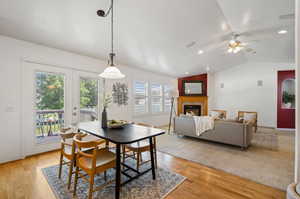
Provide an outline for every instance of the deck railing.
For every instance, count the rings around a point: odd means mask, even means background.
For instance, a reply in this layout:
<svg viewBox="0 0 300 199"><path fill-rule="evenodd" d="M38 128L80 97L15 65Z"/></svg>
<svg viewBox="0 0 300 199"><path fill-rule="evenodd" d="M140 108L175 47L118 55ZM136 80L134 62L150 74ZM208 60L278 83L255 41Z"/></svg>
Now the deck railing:
<svg viewBox="0 0 300 199"><path fill-rule="evenodd" d="M65 126L65 115L64 110L40 110L36 111L36 137L41 138L49 136L57 136L61 128ZM87 108L83 109L80 109L80 121L84 122L85 121L93 121L98 120L97 111L96 113L95 108Z"/></svg>
<svg viewBox="0 0 300 199"><path fill-rule="evenodd" d="M58 135L59 130L64 126L64 110L38 110L36 113L36 135L37 137L54 136Z"/></svg>

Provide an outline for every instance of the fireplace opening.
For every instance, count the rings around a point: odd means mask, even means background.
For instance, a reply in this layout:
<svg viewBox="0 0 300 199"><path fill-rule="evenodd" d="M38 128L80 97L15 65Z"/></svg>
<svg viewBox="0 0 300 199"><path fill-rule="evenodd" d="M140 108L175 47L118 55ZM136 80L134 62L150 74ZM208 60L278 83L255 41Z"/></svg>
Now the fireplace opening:
<svg viewBox="0 0 300 199"><path fill-rule="evenodd" d="M186 113L196 116L201 116L201 105L184 105L184 114L188 114Z"/></svg>

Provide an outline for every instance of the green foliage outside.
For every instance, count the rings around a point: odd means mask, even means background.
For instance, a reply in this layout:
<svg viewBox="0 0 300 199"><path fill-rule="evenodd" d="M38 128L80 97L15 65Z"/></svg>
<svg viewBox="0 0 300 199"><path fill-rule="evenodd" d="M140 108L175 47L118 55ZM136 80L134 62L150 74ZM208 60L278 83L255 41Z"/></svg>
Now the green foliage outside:
<svg viewBox="0 0 300 199"><path fill-rule="evenodd" d="M36 75L36 105L38 110L44 110L63 109L64 107L64 77L63 75L47 73L43 72L37 72Z"/></svg>
<svg viewBox="0 0 300 199"><path fill-rule="evenodd" d="M55 74L42 72L36 72L36 105L38 110L58 110L64 108L64 76L59 74ZM97 106L98 98L98 81L89 79L80 79L80 108L91 108Z"/></svg>
<svg viewBox="0 0 300 199"><path fill-rule="evenodd" d="M98 102L98 82L97 80L87 79L81 79L80 84L80 108L88 108L86 107L92 108L97 106Z"/></svg>

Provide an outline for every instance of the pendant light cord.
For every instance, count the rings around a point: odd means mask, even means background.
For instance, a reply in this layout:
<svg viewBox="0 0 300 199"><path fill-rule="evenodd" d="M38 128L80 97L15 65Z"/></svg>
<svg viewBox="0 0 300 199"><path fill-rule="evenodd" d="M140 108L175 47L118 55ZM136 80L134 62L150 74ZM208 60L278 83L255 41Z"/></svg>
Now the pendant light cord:
<svg viewBox="0 0 300 199"><path fill-rule="evenodd" d="M110 65L112 66L114 65L114 61L113 60L115 55L114 52L114 26L113 28L114 24L114 0L111 0L111 61Z"/></svg>
<svg viewBox="0 0 300 199"><path fill-rule="evenodd" d="M113 45L114 39L113 24L114 20L113 22L114 12L114 5L113 0L111 0L112 5L111 16L111 51L113 54L114 50Z"/></svg>

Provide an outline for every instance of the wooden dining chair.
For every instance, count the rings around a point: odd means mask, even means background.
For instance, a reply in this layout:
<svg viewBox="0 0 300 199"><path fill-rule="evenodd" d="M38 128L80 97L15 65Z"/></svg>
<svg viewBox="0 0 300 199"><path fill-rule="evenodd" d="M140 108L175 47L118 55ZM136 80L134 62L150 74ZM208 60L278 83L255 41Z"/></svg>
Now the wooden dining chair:
<svg viewBox="0 0 300 199"><path fill-rule="evenodd" d="M71 128L64 128L60 130L61 142L60 154L59 167L59 172L58 176L60 180L61 178L62 170L62 166L65 165L69 165L68 180L67 184L69 190L70 188L73 174L74 174L73 170L75 163L75 159L77 151L76 152L75 144L73 140L73 138L76 134L80 134L81 136L81 140L83 137L85 141L100 140L97 137L84 133L73 132Z"/></svg>
<svg viewBox="0 0 300 199"><path fill-rule="evenodd" d="M100 173L104 173L104 178L106 182L106 171L111 168L115 168L116 164L116 157L114 153L109 151L107 147L100 148L99 146L106 143L106 141L101 139L102 140L88 141L82 141L81 136L83 135L78 134L73 138L75 144L78 151L76 157L76 166L74 186L74 190L73 195L76 196L76 192L78 180L79 177L89 182L89 186L88 199L92 199L93 192L97 191L102 188L108 184L113 182L113 180L107 182L99 187L94 189L94 179L95 175ZM92 148L92 150L86 151L86 149L89 149ZM85 171L86 175L82 173L80 173ZM86 178L87 174L89 177L89 179Z"/></svg>
<svg viewBox="0 0 300 199"><path fill-rule="evenodd" d="M73 138L75 135L75 133L71 131L70 132L71 128L67 128L65 129L61 129L60 135L61 137L60 159L59 162L59 172L58 177L60 180L62 172L62 167L63 165L67 165L69 166L68 185L68 189L70 188L71 180L73 172L73 168L74 162L75 153L73 149L74 147L73 142Z"/></svg>
<svg viewBox="0 0 300 199"><path fill-rule="evenodd" d="M140 166L152 160L143 161L142 153L145 152L149 151L150 153L150 145L149 140L143 140L141 141L130 144L127 144L122 146L122 152L123 154L122 159L123 157L122 162L125 162L126 158L131 158L135 160L136 160L136 170L139 171ZM156 139L157 138L153 137L153 149L155 166L157 169L157 156L156 143ZM147 127L154 127L152 126L147 124L141 123L137 123L135 124Z"/></svg>

